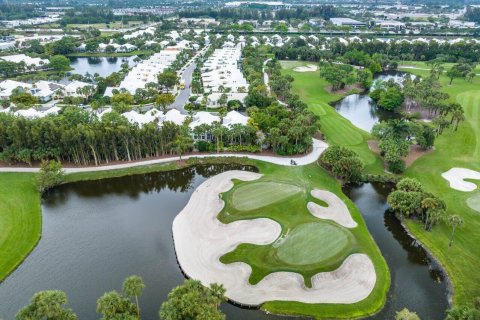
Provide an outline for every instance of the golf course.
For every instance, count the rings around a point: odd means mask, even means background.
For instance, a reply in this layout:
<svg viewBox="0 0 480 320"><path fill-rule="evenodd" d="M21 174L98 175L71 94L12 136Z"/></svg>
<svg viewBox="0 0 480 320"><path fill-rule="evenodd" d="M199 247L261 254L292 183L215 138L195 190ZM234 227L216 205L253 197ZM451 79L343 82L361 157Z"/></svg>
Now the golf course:
<svg viewBox="0 0 480 320"><path fill-rule="evenodd" d="M480 249L478 245L480 238L478 231L480 225L479 212L471 208L478 208L478 198L480 191L465 192L453 189L449 186L449 182L442 177L442 173L456 167L480 171L480 108L480 93L479 89L480 80L477 76L471 83L463 79L456 79L449 85L450 79L441 74L440 79L444 91L450 95L450 99L461 104L465 112L465 120L460 125L457 131L447 130L436 139L434 150L418 159L408 168L404 175L418 179L428 191L440 196L446 202L448 213L460 215L465 222L455 235L455 244L449 248L449 235L452 229L444 224L440 224L428 232L424 230L422 223L411 220L404 221L407 228L439 261L447 272L453 287L453 303L471 305L475 296L480 296L480 277L474 266L480 265ZM314 112L320 116L321 129L327 142L344 146L356 151L365 163L367 172L383 173L383 165L379 159L367 147L368 134L357 128L337 113L328 103L339 100L342 96L329 93L326 89L328 83L319 77L319 72L296 72L292 69L307 62L282 62L283 72L294 77L293 89L309 107ZM400 70L424 77L428 76L429 70L406 68ZM428 65L416 63L415 67L428 69ZM479 180L467 180L480 186Z"/></svg>

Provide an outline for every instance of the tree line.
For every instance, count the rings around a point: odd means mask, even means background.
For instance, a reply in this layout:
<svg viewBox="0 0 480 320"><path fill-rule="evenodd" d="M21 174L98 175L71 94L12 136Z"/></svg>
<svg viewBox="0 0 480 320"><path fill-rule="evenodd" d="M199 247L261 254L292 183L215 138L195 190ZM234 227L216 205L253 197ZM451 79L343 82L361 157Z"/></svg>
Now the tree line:
<svg viewBox="0 0 480 320"><path fill-rule="evenodd" d="M225 290L222 285L212 284L208 287L204 287L200 281L188 279L181 285L174 288L168 295L167 300L162 303L159 312L159 319L164 320L207 319L212 320L225 320L225 316L219 309L220 304L225 300ZM96 312L101 315L101 320L141 320L141 312L139 300L145 287L143 280L140 276L133 275L126 278L123 283L121 292L114 290L104 293L97 301ZM48 290L35 293L28 304L17 312L15 320L40 320L44 319L61 320L77 320L78 318L74 311L68 307L68 298L65 292L58 290Z"/></svg>

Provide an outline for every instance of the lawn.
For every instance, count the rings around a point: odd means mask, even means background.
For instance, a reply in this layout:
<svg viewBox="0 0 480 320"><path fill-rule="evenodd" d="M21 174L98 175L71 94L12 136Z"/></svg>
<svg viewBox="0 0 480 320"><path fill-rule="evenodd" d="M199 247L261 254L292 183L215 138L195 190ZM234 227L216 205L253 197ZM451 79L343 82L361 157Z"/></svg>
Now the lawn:
<svg viewBox="0 0 480 320"><path fill-rule="evenodd" d="M446 92L450 94L452 100L461 103L465 111L465 120L459 127L457 132L447 131L435 141L435 150L417 160L408 169L405 175L419 179L425 186L427 190L439 196L446 201L449 213L461 215L464 221L464 226L455 232L455 241L453 247L448 247L449 228L443 225L437 226L430 232L425 232L420 224L413 221L407 221L407 226L418 239L425 244L446 269L453 284L454 290L453 300L455 304L465 304L472 303L474 297L480 296L480 273L476 272L480 262L480 214L469 207L466 201L477 192L462 192L454 190L449 187L448 182L441 177L442 173L454 167L460 167L480 171L480 79L476 78L472 83L459 79L455 79L452 85L448 86L449 79L443 75L440 79ZM428 75L428 71L405 69L405 71L424 76Z"/></svg>
<svg viewBox="0 0 480 320"><path fill-rule="evenodd" d="M329 103L337 101L346 95L332 94L325 89L329 84L319 76L319 71L313 72L299 72L293 71L294 67L310 64L310 62L286 61L282 61L282 73L292 75L295 80L293 83L293 92L299 95L308 106L311 111L320 116L320 120L321 130L324 135L327 142L344 146L349 148L358 153L365 165L365 169L367 173L378 174L384 173L383 162L380 157L371 152L366 141L372 139L370 134L356 127L349 121L337 113Z"/></svg>
<svg viewBox="0 0 480 320"><path fill-rule="evenodd" d="M405 67L412 67L422 69L429 70L432 68L424 61L400 61L398 66ZM450 69L455 63L444 63L443 65L445 69L446 70ZM475 72L480 75L480 65L476 65Z"/></svg>
<svg viewBox="0 0 480 320"><path fill-rule="evenodd" d="M34 185L34 175L26 173L2 173L0 176L0 251L1 255L0 260L0 282L17 267L25 258L35 246L41 236L41 220L40 197Z"/></svg>
<svg viewBox="0 0 480 320"><path fill-rule="evenodd" d="M305 315L317 318L352 318L364 316L377 312L384 304L390 281L388 268L379 250L371 237L359 212L350 200L342 193L340 184L324 170L316 164L296 167L284 167L258 162L254 162L264 176L258 180L252 182L236 181L232 189L221 195L226 204L219 216L220 220L225 223L241 220L265 217L275 220L282 226L282 234L278 240L269 245L241 244L233 251L224 255L220 260L225 263L243 261L252 267L251 284L257 283L267 275L276 271L296 272L303 275L306 286L311 286L311 277L318 272L336 270L351 253L365 253L371 258L375 266L377 281L374 290L367 299L355 304L307 304L296 302L285 302L275 301L265 303L262 308L275 313ZM351 229L345 228L333 222L316 218L307 210L307 203L311 201L323 205L324 204L311 196L310 191L315 188L332 191L346 203L358 227ZM239 205L240 201L255 203L247 206ZM259 202L265 198L265 203Z"/></svg>

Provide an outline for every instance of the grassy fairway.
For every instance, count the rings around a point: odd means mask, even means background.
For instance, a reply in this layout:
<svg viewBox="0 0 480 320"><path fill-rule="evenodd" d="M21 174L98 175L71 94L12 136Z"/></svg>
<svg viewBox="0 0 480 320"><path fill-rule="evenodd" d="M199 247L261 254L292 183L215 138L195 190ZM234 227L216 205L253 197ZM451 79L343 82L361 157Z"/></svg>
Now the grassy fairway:
<svg viewBox="0 0 480 320"><path fill-rule="evenodd" d="M314 72L299 72L293 71L294 67L310 64L305 62L282 61L282 73L292 75L295 80L293 83L293 92L299 95L304 102L308 104L310 110L320 116L321 131L325 135L327 142L344 146L349 148L358 153L365 165L366 171L370 173L380 174L384 172L382 160L376 155L371 152L367 144L367 140L371 139L370 134L354 126L351 122L339 115L329 103L341 99L344 95L335 94L329 93L325 88L329 85L326 81L320 78L318 71Z"/></svg>
<svg viewBox="0 0 480 320"><path fill-rule="evenodd" d="M239 220L267 217L277 221L282 227L282 235L274 244L264 246L249 244L241 244L233 251L223 256L220 261L227 263L242 261L252 266L251 283L257 283L269 273L280 271L296 272L303 275L307 286L311 286L310 277L319 272L334 270L343 262L348 255L359 252L366 253L373 261L377 276L376 286L368 298L356 304L307 304L296 302L284 302L276 301L264 303L263 308L274 313L308 315L317 318L354 318L368 315L377 311L383 306L390 283L390 278L387 266L379 250L371 237L359 212L348 198L343 194L339 183L316 164L298 167L285 167L257 162L253 162L264 176L259 180L252 182L236 182L234 188L221 196L227 204L218 217L224 224ZM353 229L346 229L333 222L316 218L307 210L307 202L312 201L324 205L310 195L310 190L315 188L329 190L338 195L346 204L358 226ZM254 206L241 210L238 205L238 200L255 202ZM258 198L267 197L267 203L258 204ZM284 190L293 190L294 195L286 196ZM278 192L281 196L271 195Z"/></svg>
<svg viewBox="0 0 480 320"><path fill-rule="evenodd" d="M474 297L480 296L480 273L476 271L480 263L480 218L480 214L469 207L466 200L479 192L464 192L456 191L450 188L447 181L442 178L440 174L455 166L480 171L480 80L477 76L472 83L459 79L455 79L452 86L448 86L449 79L443 75L440 79L446 92L450 94L452 99L461 103L465 111L466 121L461 124L457 132L447 131L435 141L435 151L420 158L407 170L406 175L417 178L426 186L427 190L436 194L446 201L449 213L461 215L464 220L464 226L456 231L454 245L449 248L448 244L449 228L443 225L437 226L430 232L425 232L420 224L413 221L407 221L407 225L414 235L427 246L446 268L454 287L454 303L459 304L472 303ZM405 69L405 71L424 76L428 75L428 71ZM478 181L472 180L478 185Z"/></svg>
<svg viewBox="0 0 480 320"><path fill-rule="evenodd" d="M41 220L40 197L34 185L34 174L1 173L0 176L0 282L18 266L34 247L40 238L41 234Z"/></svg>

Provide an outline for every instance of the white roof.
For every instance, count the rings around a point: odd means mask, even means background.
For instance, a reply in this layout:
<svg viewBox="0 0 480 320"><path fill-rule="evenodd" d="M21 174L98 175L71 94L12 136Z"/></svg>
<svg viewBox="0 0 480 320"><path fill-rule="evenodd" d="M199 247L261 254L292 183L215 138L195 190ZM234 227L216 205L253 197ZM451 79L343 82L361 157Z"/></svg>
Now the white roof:
<svg viewBox="0 0 480 320"><path fill-rule="evenodd" d="M21 116L27 118L37 118L42 117L42 113L32 108L28 109L22 110L19 110L15 112L14 113L15 116Z"/></svg>
<svg viewBox="0 0 480 320"><path fill-rule="evenodd" d="M211 125L213 123L217 121L217 122L221 121L219 117L211 114L211 113L205 111L201 111L196 113L194 117L192 122L190 123L189 127L193 129L194 128L203 124Z"/></svg>
<svg viewBox="0 0 480 320"><path fill-rule="evenodd" d="M95 84L85 82L77 81L76 80L71 82L67 85L65 87L66 92L71 95L74 94L76 94L77 89L87 87L85 86L90 86L95 87Z"/></svg>
<svg viewBox="0 0 480 320"><path fill-rule="evenodd" d="M169 121L179 125L183 124L186 118L186 116L180 113L181 112L175 109L172 109L168 111L163 118L163 122Z"/></svg>
<svg viewBox="0 0 480 320"><path fill-rule="evenodd" d="M13 90L19 87L25 89L29 89L33 86L30 84L16 81L12 80L5 80L0 82L0 96L3 97L9 97L12 93Z"/></svg>
<svg viewBox="0 0 480 320"><path fill-rule="evenodd" d="M16 63L24 62L27 65L36 65L34 66L47 65L49 62L49 60L38 58L32 58L24 54L16 54L18 55L14 55L4 56L0 57L1 60L8 61Z"/></svg>
<svg viewBox="0 0 480 320"><path fill-rule="evenodd" d="M230 127L236 124L245 125L247 125L249 118L248 116L245 116L236 111L229 111L223 120L223 125L227 127Z"/></svg>

